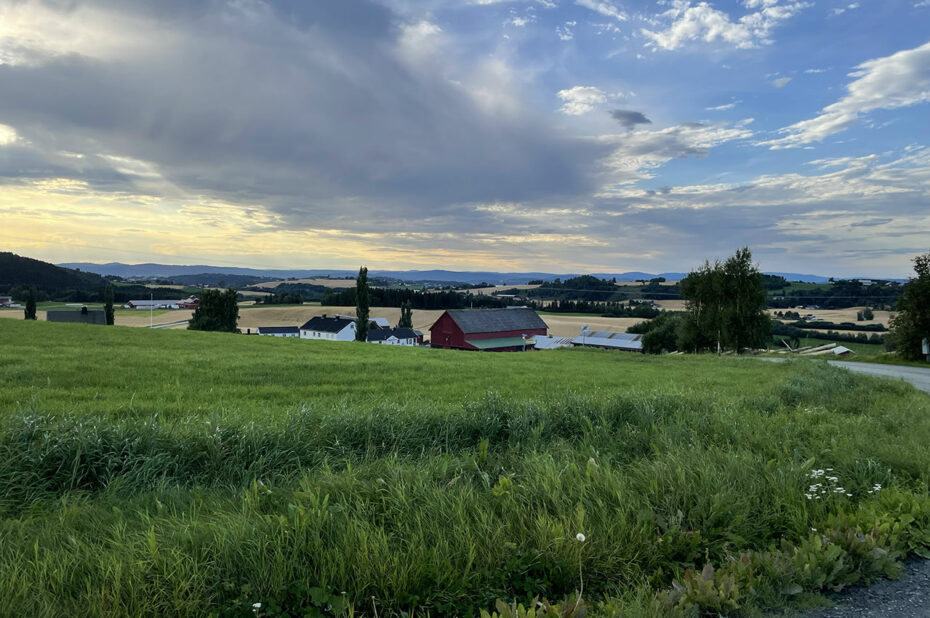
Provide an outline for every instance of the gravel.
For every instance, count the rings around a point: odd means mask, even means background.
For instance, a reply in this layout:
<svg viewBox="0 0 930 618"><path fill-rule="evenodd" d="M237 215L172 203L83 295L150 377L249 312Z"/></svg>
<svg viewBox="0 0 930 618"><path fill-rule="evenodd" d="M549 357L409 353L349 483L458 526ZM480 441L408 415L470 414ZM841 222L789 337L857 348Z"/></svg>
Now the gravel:
<svg viewBox="0 0 930 618"><path fill-rule="evenodd" d="M831 608L806 612L800 615L806 618L930 618L930 560L913 559L905 562L905 567L898 580L883 580L868 586L856 586L829 598L836 604Z"/></svg>

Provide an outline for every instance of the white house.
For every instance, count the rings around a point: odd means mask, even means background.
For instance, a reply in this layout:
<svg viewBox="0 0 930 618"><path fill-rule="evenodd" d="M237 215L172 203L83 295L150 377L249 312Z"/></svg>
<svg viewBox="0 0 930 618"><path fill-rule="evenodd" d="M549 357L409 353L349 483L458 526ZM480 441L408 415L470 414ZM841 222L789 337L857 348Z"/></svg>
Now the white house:
<svg viewBox="0 0 930 618"><path fill-rule="evenodd" d="M346 316L335 316L329 317L325 315L312 318L299 328L300 334L300 338L307 339L320 339L340 341L351 341L355 339L356 327L355 320Z"/></svg>
<svg viewBox="0 0 930 618"><path fill-rule="evenodd" d="M415 331L409 328L383 329L373 329L368 332L367 342L372 343L387 345L417 346L418 336Z"/></svg>
<svg viewBox="0 0 930 618"><path fill-rule="evenodd" d="M256 331L258 335L264 336L285 337L300 337L300 329L296 326L274 326L272 327L258 327Z"/></svg>

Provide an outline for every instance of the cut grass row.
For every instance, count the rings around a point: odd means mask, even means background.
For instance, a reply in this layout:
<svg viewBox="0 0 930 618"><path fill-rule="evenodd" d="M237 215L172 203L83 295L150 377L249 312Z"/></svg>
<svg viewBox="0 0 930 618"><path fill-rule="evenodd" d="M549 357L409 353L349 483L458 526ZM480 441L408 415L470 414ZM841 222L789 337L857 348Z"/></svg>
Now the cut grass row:
<svg viewBox="0 0 930 618"><path fill-rule="evenodd" d="M758 571L736 602L741 611L814 602L808 594L853 578L890 572L846 550L847 566L819 579L796 581L808 562L817 574L827 550L811 549L811 528L890 521L897 535L874 536L892 559L901 551L921 549L920 526L929 526L930 398L901 383L858 378L819 362L772 364L723 358L655 358L588 350L498 355L233 336L9 321L0 325L0 377L9 395L0 404L0 594L10 615L253 615L253 603L262 603L259 613L325 611L314 598L345 598L358 614L474 615L498 599L563 598L584 583L585 598L603 603L591 612L622 615L675 613L674 606L657 601L656 593L712 561L722 573L728 556L746 556ZM808 500L811 470L829 468L845 491Z"/></svg>

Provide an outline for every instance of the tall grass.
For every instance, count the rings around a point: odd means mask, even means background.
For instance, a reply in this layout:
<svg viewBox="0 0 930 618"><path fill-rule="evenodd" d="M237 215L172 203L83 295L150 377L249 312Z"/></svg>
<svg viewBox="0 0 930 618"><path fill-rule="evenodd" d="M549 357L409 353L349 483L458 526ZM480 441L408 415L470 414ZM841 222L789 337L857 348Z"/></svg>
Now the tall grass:
<svg viewBox="0 0 930 618"><path fill-rule="evenodd" d="M608 599L602 612L645 612L656 592L709 562L724 563L730 555L804 543L813 527L862 511L886 517L908 496L925 500L930 479L930 398L906 385L856 377L820 362L763 363L721 359L650 359L586 351L563 354L496 355L377 349L373 346L329 346L183 333L188 338L79 326L61 330L61 349L19 341L35 355L20 364L3 361L0 374L10 391L33 396L5 402L0 435L0 615L232 615L325 613L335 600L346 599L358 615L475 615L498 599L561 598L584 586L586 599ZM69 405L64 384L75 384L74 365L85 352L109 367L109 354L78 345L82 337L99 337L98 344L120 349L121 375L88 375L83 386L97 395ZM295 354L323 355L316 379L341 387L316 396L290 394ZM227 385L231 366L244 378L260 371L265 379L236 389L244 399L214 402L208 375ZM845 489L820 499L806 498L813 469L831 468ZM788 602L780 585L763 578L756 583L756 602L776 606ZM219 355L217 340L229 347L222 358L189 369L188 359ZM159 346L168 357L116 346L126 332L125 344ZM448 393L418 378L444 370ZM349 382L372 387L334 395Z"/></svg>

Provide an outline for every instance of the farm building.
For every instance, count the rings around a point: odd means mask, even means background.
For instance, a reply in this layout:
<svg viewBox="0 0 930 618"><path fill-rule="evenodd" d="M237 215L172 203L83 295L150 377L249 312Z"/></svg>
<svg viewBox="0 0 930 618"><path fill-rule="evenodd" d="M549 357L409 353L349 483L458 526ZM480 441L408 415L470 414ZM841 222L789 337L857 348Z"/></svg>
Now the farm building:
<svg viewBox="0 0 930 618"><path fill-rule="evenodd" d="M80 310L50 310L46 312L46 321L52 322L79 323L106 325L106 313L102 310L89 310L85 307Z"/></svg>
<svg viewBox="0 0 930 618"><path fill-rule="evenodd" d="M356 328L356 324L353 318L346 316L329 316L325 315L312 318L299 328L300 334L300 338L309 339L323 339L341 341L351 341L355 339Z"/></svg>
<svg viewBox="0 0 930 618"><path fill-rule="evenodd" d="M534 349L539 350L553 349L567 347L573 347L571 337L556 337L536 336L534 339Z"/></svg>
<svg viewBox="0 0 930 618"><path fill-rule="evenodd" d="M575 346L597 347L601 348L640 352L643 351L641 339L642 335L629 333L621 333L606 331L585 331L581 334L570 341Z"/></svg>
<svg viewBox="0 0 930 618"><path fill-rule="evenodd" d="M391 345L414 346L418 344L418 338L416 332L409 328L380 328L370 330L367 337L367 342L386 345Z"/></svg>
<svg viewBox="0 0 930 618"><path fill-rule="evenodd" d="M499 351L518 351L532 348L532 337L536 335L546 336L548 328L541 318L531 309L523 307L513 307L501 309L452 310L444 312L430 328L432 348Z"/></svg>
<svg viewBox="0 0 930 618"><path fill-rule="evenodd" d="M127 302L127 307L131 309L142 309L147 310L156 309L178 309L181 302L185 302L187 301L171 300L131 300Z"/></svg>
<svg viewBox="0 0 930 618"><path fill-rule="evenodd" d="M288 337L300 337L300 329L296 326L273 326L267 327L258 327L256 330L257 334L261 336Z"/></svg>
<svg viewBox="0 0 930 618"><path fill-rule="evenodd" d="M12 297L8 296L0 296L0 306L8 306L14 303Z"/></svg>

